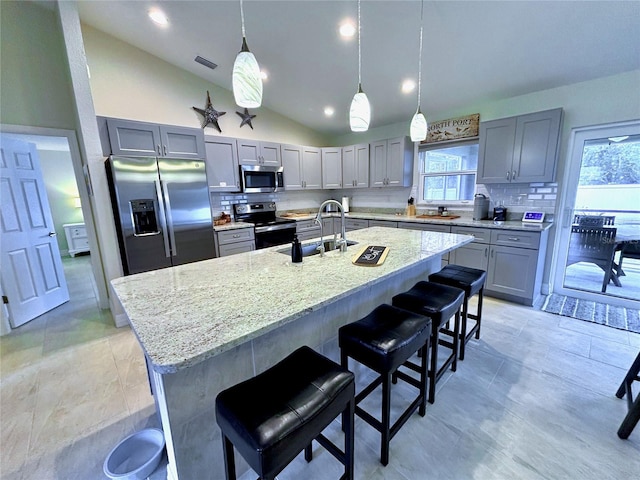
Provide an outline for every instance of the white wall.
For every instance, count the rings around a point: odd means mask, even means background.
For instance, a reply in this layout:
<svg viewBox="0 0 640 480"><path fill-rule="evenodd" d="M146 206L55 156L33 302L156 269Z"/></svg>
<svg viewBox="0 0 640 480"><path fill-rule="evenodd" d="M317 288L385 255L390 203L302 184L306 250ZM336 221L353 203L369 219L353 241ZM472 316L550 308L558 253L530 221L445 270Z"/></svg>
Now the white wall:
<svg viewBox="0 0 640 480"><path fill-rule="evenodd" d="M246 125L240 129L240 118L234 111L242 111L235 103L232 92L220 87L87 25L81 26L90 74L91 91L97 115L201 128L202 116L191 107L206 108L206 91L210 91L213 108L227 113L219 118L222 134L210 125L205 128L205 134L306 145L321 146L327 143L327 138L320 134L264 107L249 111L257 116L252 122L254 129Z"/></svg>

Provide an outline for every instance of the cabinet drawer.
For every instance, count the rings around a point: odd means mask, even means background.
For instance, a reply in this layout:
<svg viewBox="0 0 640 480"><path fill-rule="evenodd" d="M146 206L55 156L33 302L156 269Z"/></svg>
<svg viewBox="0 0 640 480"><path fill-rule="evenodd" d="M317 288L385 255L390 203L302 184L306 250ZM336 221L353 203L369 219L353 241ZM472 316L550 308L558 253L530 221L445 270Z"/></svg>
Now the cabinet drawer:
<svg viewBox="0 0 640 480"><path fill-rule="evenodd" d="M77 250L82 249L89 249L89 243L87 238L78 238L73 240L73 248Z"/></svg>
<svg viewBox="0 0 640 480"><path fill-rule="evenodd" d="M381 220L369 220L368 222L368 226L370 227L374 227L378 226L380 227L397 228L398 226L398 222Z"/></svg>
<svg viewBox="0 0 640 480"><path fill-rule="evenodd" d="M87 236L85 227L75 227L70 229L70 233L72 238L82 238Z"/></svg>
<svg viewBox="0 0 640 480"><path fill-rule="evenodd" d="M369 226L369 222L368 220L358 219L345 219L346 223L345 227L347 231L367 228Z"/></svg>
<svg viewBox="0 0 640 480"><path fill-rule="evenodd" d="M470 235L475 237L474 243L490 243L491 237L491 229L484 228L468 227L453 226L451 229L451 233L458 234Z"/></svg>
<svg viewBox="0 0 640 480"><path fill-rule="evenodd" d="M244 228L242 229L237 229L226 231L217 232L219 245L222 245L240 242L243 241L254 241L254 228Z"/></svg>
<svg viewBox="0 0 640 480"><path fill-rule="evenodd" d="M540 232L534 232L512 231L506 230L491 230L491 244L496 245L512 246L517 247L533 249L538 249L540 242Z"/></svg>
<svg viewBox="0 0 640 480"><path fill-rule="evenodd" d="M412 222L398 222L398 228L402 228L416 230L437 232L446 233L451 233L451 227L448 225L441 225L424 223Z"/></svg>
<svg viewBox="0 0 640 480"><path fill-rule="evenodd" d="M304 233L317 231L319 236L320 226L313 220L305 220L296 222L296 233Z"/></svg>
<svg viewBox="0 0 640 480"><path fill-rule="evenodd" d="M241 253L249 252L255 250L255 241L246 241L244 242L240 242L224 245L220 245L219 251L220 257L232 255L236 254Z"/></svg>

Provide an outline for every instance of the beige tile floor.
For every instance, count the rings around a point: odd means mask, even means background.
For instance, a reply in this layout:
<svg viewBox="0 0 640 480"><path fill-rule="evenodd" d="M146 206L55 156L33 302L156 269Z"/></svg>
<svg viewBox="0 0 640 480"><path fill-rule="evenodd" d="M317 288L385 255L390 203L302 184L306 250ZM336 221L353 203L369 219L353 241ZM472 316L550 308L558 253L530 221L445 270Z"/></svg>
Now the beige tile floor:
<svg viewBox="0 0 640 480"><path fill-rule="evenodd" d="M472 340L456 374L448 374L438 385L436 404L428 406L426 417L413 416L392 441L390 464L383 468L378 461L380 435L359 419L356 424L356 479L420 480L425 479L611 479L638 478L640 470L640 426L626 441L618 439L615 433L626 412L626 403L613 396L621 380L640 348L640 335L546 313L487 298L481 340ZM65 259L72 301L0 339L0 479L104 479L101 466L110 449L123 437L145 426L158 426L141 351L131 330L114 328L109 313L97 310L87 257ZM308 465L300 455L280 476L279 480L338 479L341 466L322 448L314 444L314 460ZM398 414L414 393L401 383L393 392L393 411ZM340 444L341 432L336 421L324 432ZM365 401L367 409L377 411L375 393ZM241 480L255 480L255 475L248 471ZM153 480L166 477L163 470L152 475Z"/></svg>

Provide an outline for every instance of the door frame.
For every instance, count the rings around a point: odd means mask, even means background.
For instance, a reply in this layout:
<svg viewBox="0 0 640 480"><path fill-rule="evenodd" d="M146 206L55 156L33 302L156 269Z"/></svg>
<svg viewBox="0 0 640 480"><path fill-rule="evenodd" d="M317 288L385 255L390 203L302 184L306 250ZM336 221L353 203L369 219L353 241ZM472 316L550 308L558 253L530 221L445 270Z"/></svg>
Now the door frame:
<svg viewBox="0 0 640 480"><path fill-rule="evenodd" d="M66 138L68 143L77 186L89 244L92 269L95 280L98 296L98 304L101 309L109 309L109 303L106 280L102 260L102 255L98 239L92 201L93 194L88 176L88 168L83 162L78 143L76 132L72 130L27 126L0 124L0 131L12 134L45 136Z"/></svg>
<svg viewBox="0 0 640 480"><path fill-rule="evenodd" d="M552 275L553 280L552 289L554 293L565 295L581 299L595 301L621 307L640 309L640 301L613 296L597 292L590 292L571 289L563 286L565 268L567 259L576 196L578 187L585 141L590 139L597 135L598 138L631 134L637 135L640 128L640 119L627 121L573 128L571 132L567 162L563 178L559 201L558 214L556 220L556 236L554 244L554 253Z"/></svg>

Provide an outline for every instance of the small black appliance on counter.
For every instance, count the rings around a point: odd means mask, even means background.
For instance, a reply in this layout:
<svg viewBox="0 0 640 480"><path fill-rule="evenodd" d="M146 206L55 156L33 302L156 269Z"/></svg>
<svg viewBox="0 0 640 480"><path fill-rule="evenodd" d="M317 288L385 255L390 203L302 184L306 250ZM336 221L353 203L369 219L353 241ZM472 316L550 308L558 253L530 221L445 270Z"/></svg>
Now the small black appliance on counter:
<svg viewBox="0 0 640 480"><path fill-rule="evenodd" d="M501 207L495 207L493 211L493 220L496 221L506 221L507 219L507 208L505 207L499 206Z"/></svg>

